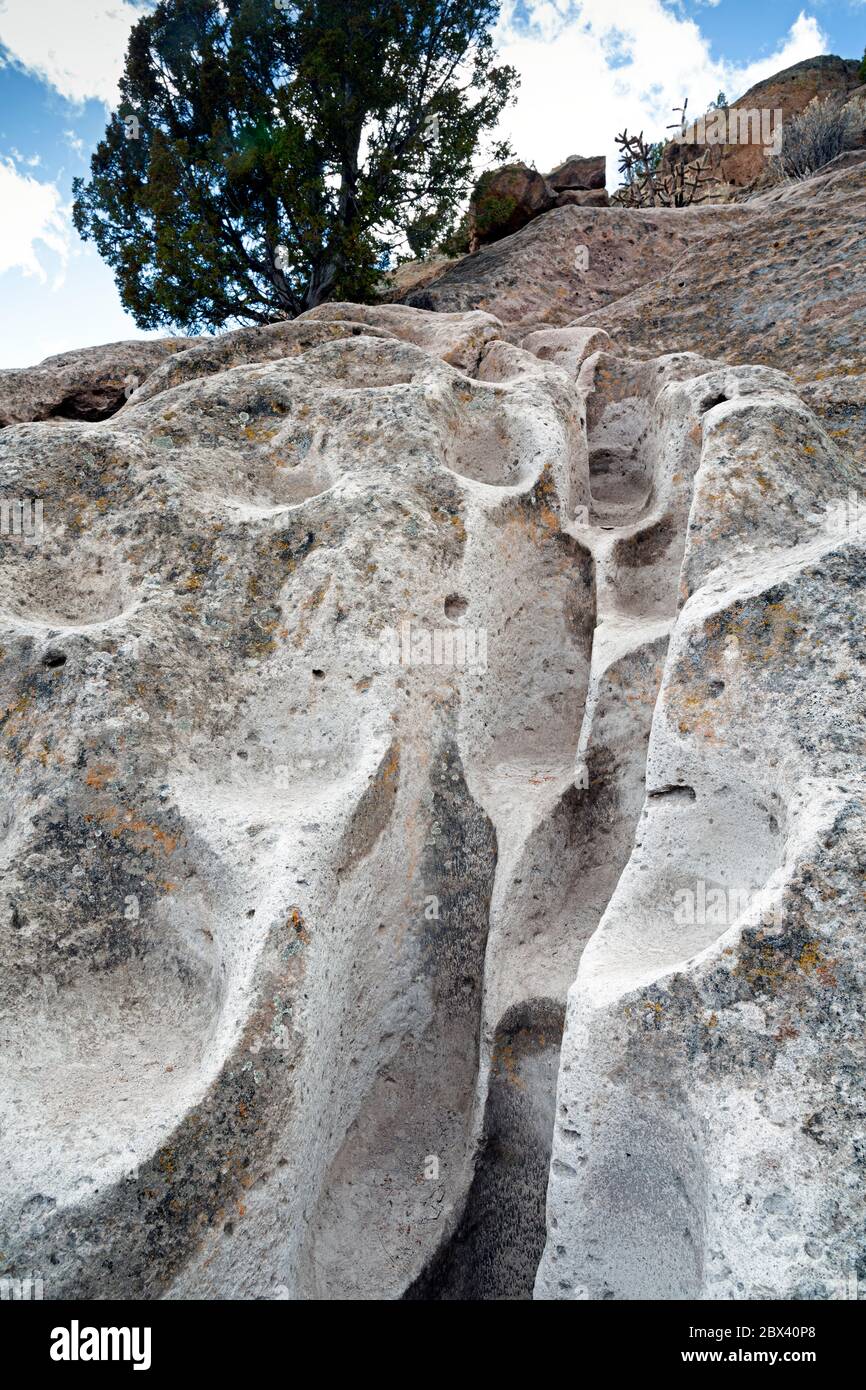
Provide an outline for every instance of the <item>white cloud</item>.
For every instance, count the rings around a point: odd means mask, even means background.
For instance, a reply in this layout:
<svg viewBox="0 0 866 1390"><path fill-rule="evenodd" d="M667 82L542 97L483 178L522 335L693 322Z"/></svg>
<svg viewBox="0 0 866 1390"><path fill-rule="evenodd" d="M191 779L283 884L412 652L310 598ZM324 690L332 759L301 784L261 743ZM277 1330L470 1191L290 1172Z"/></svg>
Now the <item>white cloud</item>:
<svg viewBox="0 0 866 1390"><path fill-rule="evenodd" d="M500 132L512 141L517 156L546 171L573 153L607 155L608 189L618 185L615 134L626 128L633 134L643 130L648 141L662 138L677 119L673 110L688 96L690 114L701 115L722 89L732 102L758 81L797 62L826 51L827 40L816 19L802 12L771 56L743 66L711 58L709 43L694 20L673 12L659 0L622 0L614 8L608 0L525 0L528 23L517 17L515 0L506 0L495 38L500 58L516 67L522 78L517 105L504 113Z"/></svg>
<svg viewBox="0 0 866 1390"><path fill-rule="evenodd" d="M83 140L72 130L64 130L63 135L65 142L82 161L85 161L85 148Z"/></svg>
<svg viewBox="0 0 866 1390"><path fill-rule="evenodd" d="M41 156L37 154L27 157L14 147L10 149L11 158L17 163L33 168L39 167L42 163Z"/></svg>
<svg viewBox="0 0 866 1390"><path fill-rule="evenodd" d="M126 0L26 0L0 0L0 42L17 63L46 82L71 101L80 102L96 97L112 108L117 102L117 83L122 71L130 28L144 12Z"/></svg>
<svg viewBox="0 0 866 1390"><path fill-rule="evenodd" d="M740 85L736 92L737 97L744 94L751 86L798 62L828 52L828 37L821 29L817 19L801 11L782 46L771 57L754 62L737 71Z"/></svg>
<svg viewBox="0 0 866 1390"><path fill-rule="evenodd" d="M46 282L47 272L40 259L46 250L60 258L60 268L55 272L54 289L62 285L73 239L68 207L63 204L60 192L54 183L38 181L31 176L19 172L11 159L0 156L0 205L5 209L0 224L0 274L17 269L25 275Z"/></svg>

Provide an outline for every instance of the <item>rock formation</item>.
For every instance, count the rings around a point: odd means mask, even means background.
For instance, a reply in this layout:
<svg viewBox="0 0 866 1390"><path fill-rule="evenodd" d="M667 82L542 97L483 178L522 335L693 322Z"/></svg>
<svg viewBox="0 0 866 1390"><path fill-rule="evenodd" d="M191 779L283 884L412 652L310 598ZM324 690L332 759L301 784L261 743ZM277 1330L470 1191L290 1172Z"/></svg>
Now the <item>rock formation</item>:
<svg viewBox="0 0 866 1390"><path fill-rule="evenodd" d="M606 181L606 161L604 156L585 158L578 155L572 155L547 175L547 180L553 190L558 193L573 190L604 190Z"/></svg>
<svg viewBox="0 0 866 1390"><path fill-rule="evenodd" d="M34 367L18 369L0 369L0 427L43 419L101 420L115 413L150 373L166 356L190 346L189 338L134 340L70 352L51 357Z"/></svg>
<svg viewBox="0 0 866 1390"><path fill-rule="evenodd" d="M54 366L2 377L4 497L44 500L39 542L5 535L0 547L3 833L0 1273L42 1272L48 1298L828 1298L862 1256L864 745L864 322L866 153L740 207L648 212L562 207L450 268L423 290L425 306L329 304L293 321L197 341L121 345Z"/></svg>
<svg viewBox="0 0 866 1390"><path fill-rule="evenodd" d="M572 204L580 206L608 206L609 201L605 188L605 156L585 158L573 155L546 176L520 161L486 172L475 187L468 211L469 250L474 252L484 245L498 241L518 231L534 219L554 208Z"/></svg>
<svg viewBox="0 0 866 1390"><path fill-rule="evenodd" d="M861 107L865 93L859 73L859 62L832 56L821 56L798 63L756 84L730 106L731 112L766 112L768 129L775 128L776 112L781 112L783 123L799 115L815 100L836 99L856 114L861 143L866 143L866 114ZM760 122L752 124L748 138L740 132L737 120L737 139L710 145L709 165L718 183L710 192L710 199L739 199L759 189L771 186L776 181L766 150L758 141ZM665 145L661 168L669 172L673 162L683 154L687 160L695 160L706 152L706 147L674 140ZM729 117L726 121L726 133L732 134Z"/></svg>

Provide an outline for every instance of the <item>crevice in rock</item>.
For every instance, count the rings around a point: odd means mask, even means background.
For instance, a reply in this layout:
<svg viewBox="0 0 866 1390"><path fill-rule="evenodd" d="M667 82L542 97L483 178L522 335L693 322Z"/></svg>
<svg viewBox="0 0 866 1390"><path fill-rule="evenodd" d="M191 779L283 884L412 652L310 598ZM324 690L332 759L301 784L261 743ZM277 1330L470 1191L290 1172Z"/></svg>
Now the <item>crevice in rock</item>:
<svg viewBox="0 0 866 1390"><path fill-rule="evenodd" d="M665 434L653 421L651 397L644 381L635 382L636 394L608 409L609 380L623 396L622 376L599 374L588 402L588 453L595 541L589 540L594 576L583 583L597 598L573 784L539 821L494 897L500 922L497 928L498 950L486 963L488 1006L517 988L509 976L517 969L530 998L507 1004L494 1034L481 1140L471 1186L455 1229L403 1297L415 1301L530 1299L545 1242L545 1205L550 1165L565 992L577 969L581 952L602 918L632 850L644 800L648 738L667 647L667 632L656 613L674 610L680 556L675 518L665 509L640 524L653 495L661 497L661 473L665 460ZM609 546L597 538L606 521L635 528L619 540L618 563L611 565ZM673 785L657 788L656 797L691 802L697 797L693 787ZM649 564L661 568L654 588L635 575ZM548 726L547 748L557 745Z"/></svg>
<svg viewBox="0 0 866 1390"><path fill-rule="evenodd" d="M647 797L651 799L671 798L678 797L688 801L696 801L696 793L693 787L685 785L666 785L661 787L647 790Z"/></svg>
<svg viewBox="0 0 866 1390"><path fill-rule="evenodd" d="M46 418L94 423L108 419L119 411L126 404L127 396L122 388L116 395L103 394L104 404L95 404L93 395L89 393L83 396L79 393L68 396L50 410Z"/></svg>
<svg viewBox="0 0 866 1390"><path fill-rule="evenodd" d="M552 1142L557 1069L564 1018L563 1004L550 1000L531 1000L509 1011L495 1036L481 1150L465 1206L458 1227L403 1296L406 1301L529 1300L545 1240L545 1197Z"/></svg>

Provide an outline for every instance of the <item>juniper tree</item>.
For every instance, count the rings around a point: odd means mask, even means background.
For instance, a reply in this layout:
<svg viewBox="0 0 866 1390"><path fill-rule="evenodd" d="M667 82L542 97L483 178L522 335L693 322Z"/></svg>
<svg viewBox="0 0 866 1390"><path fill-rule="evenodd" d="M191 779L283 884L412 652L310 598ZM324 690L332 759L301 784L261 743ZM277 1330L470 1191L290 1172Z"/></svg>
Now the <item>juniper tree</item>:
<svg viewBox="0 0 866 1390"><path fill-rule="evenodd" d="M500 0L164 0L132 30L120 89L121 102L91 160L90 180L75 180L74 224L113 268L123 303L143 329L173 324L194 331L230 322L262 323L297 314L332 297L369 299L379 270L405 254L422 255L448 233L473 182L476 157L518 81L513 68L497 65L490 35ZM490 159L505 158L506 148L491 144Z"/></svg>

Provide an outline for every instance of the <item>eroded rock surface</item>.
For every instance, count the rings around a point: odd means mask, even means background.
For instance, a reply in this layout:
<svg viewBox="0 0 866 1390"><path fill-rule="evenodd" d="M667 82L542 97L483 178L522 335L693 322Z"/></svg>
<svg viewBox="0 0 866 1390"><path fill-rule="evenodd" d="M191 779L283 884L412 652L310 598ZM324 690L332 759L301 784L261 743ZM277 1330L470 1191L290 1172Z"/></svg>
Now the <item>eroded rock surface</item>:
<svg viewBox="0 0 866 1390"><path fill-rule="evenodd" d="M41 537L5 537L0 550L0 775L3 779L1 1273L43 1272L46 1297L278 1298L826 1298L862 1257L864 746L862 697L866 529L849 499L863 497L855 198L865 175L856 157L806 185L713 216L561 208L442 276L440 307L327 305L295 321L154 351L138 388L109 419L12 423L0 435L3 496L44 499ZM557 270L587 225L632 278L627 298L569 324L583 289L558 294ZM656 249L655 282L639 291L637 244ZM455 273L486 265L484 295Z"/></svg>
<svg viewBox="0 0 866 1390"><path fill-rule="evenodd" d="M732 362L772 365L790 373L800 393L843 446L861 456L866 446L866 239L863 235L863 210L866 205L866 151L845 153L814 178L778 186L743 204L638 211L566 207L544 215L517 234L460 261L409 300L421 307L448 311L482 309L502 319L513 342L545 327L590 326L608 331L622 353L653 357L668 351L691 351Z"/></svg>
<svg viewBox="0 0 866 1390"><path fill-rule="evenodd" d="M97 421L114 414L158 364L171 354L187 349L195 339L168 338L151 340L132 340L59 354L29 368L0 370L0 426L52 418Z"/></svg>
<svg viewBox="0 0 866 1390"><path fill-rule="evenodd" d="M580 324L605 328L624 351L655 356L661 343L669 350L687 350L719 355L732 362L766 364L789 372L800 394L821 417L843 450L862 461L866 447L866 243L863 233L863 210L866 205L866 152L854 152L841 156L818 175L803 182L785 184L735 208L712 208L720 216L708 238L691 246L681 260L655 282L597 312L577 318Z"/></svg>
<svg viewBox="0 0 866 1390"><path fill-rule="evenodd" d="M514 340L539 328L568 325L575 317L601 308L652 282L680 259L688 247L702 236L743 216L739 207L693 208L679 211L660 209L630 211L624 221L622 209L566 205L544 213L519 231L461 259L423 288L407 292L404 304L441 312L486 311L503 321Z"/></svg>
<svg viewBox="0 0 866 1390"><path fill-rule="evenodd" d="M513 859L572 768L594 621L590 559L560 525L587 497L581 410L564 371L501 343L492 318L332 306L296 323L204 343L171 356L110 421L9 426L0 444L6 493L45 497L42 543L5 542L0 560L5 795L2 1244L5 1272L44 1266L51 1296L305 1296L398 1296L418 1277L459 1215L474 1165L480 1060L490 1055L482 996L500 842ZM433 661L429 643L461 640L484 628L473 662ZM484 381L483 356L501 344L517 364ZM512 559L546 601L542 614L513 583ZM514 799L525 802L521 834L503 824ZM417 660L401 665L399 643L408 622ZM574 973L575 952L558 964L564 981Z"/></svg>
<svg viewBox="0 0 866 1390"><path fill-rule="evenodd" d="M672 532L680 596L649 740L644 804L631 857L582 960L570 997L560 1073L548 1206L548 1241L536 1285L543 1298L832 1298L849 1285L862 1257L863 1188L857 1176L863 1119L863 866L866 852L862 703L848 675L864 661L866 527L839 520L831 500L864 480L781 375L764 369L736 368L702 374L656 397L656 413L695 419L676 471L689 481L690 502ZM632 544L654 535L652 524Z"/></svg>

